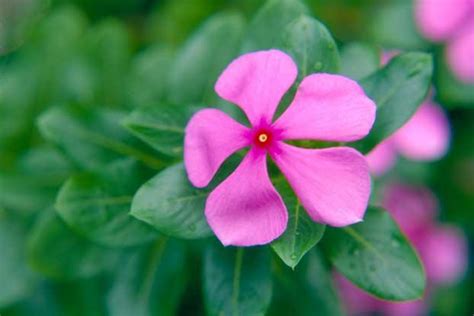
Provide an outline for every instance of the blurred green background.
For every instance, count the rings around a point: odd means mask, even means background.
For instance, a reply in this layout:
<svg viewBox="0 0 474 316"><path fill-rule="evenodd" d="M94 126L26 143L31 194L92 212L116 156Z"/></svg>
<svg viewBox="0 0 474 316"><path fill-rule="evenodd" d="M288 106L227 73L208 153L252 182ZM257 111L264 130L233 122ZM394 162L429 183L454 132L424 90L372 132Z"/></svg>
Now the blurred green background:
<svg viewBox="0 0 474 316"><path fill-rule="evenodd" d="M148 268L142 263L122 260L133 250L110 251L90 244L79 237L63 231L68 229L51 210L60 187L68 177L81 171L101 168L101 162L108 161L138 148L142 157L159 156L119 127L116 122L135 108L152 104L163 97L165 87L174 75L169 73L170 67L189 37L209 17L221 12L240 13L248 23L264 1L252 0L74 0L0 0L0 315L129 315L124 298L131 289L123 289L116 285L119 280L138 277L124 273L125 265L139 265L141 271ZM429 43L418 34L412 18L412 2L403 0L307 0L307 4L313 14L327 26L341 49L354 42L359 42L362 50L360 63L369 62L371 54L377 56L386 49L431 51L435 58L435 74L433 80L437 100L448 112L452 130L451 148L443 159L429 163L408 162L402 159L387 177L430 187L439 199L441 206L441 220L458 225L468 235L472 262L474 231L474 86L457 82L444 64L442 44ZM165 269L177 269L192 280L185 285L178 279L163 280L162 289L171 305L154 314L200 315L204 314L199 285L199 263L185 269L181 267L183 259L178 256ZM459 283L439 290L432 309L432 315L471 315L474 311L474 271L470 265L466 277ZM56 119L58 124L47 124L62 133L85 127L91 134L104 134L95 138L95 145L84 146L47 136L52 132L41 126ZM42 225L49 225L48 236L39 236ZM59 106L67 108L67 113L48 111ZM200 252L200 242L193 242L193 251ZM107 137L121 140L126 146L111 142ZM63 150L58 150L52 143L60 143ZM106 150L97 150L96 144L103 145ZM230 45L223 39L221 46Z"/></svg>

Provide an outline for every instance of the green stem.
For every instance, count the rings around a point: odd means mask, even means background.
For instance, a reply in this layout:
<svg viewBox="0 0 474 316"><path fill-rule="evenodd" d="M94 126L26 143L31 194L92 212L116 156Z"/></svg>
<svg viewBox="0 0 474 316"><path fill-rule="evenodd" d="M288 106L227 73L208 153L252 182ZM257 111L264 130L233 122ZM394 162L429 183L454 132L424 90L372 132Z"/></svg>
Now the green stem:
<svg viewBox="0 0 474 316"><path fill-rule="evenodd" d="M234 271L232 299L232 305L233 315L238 316L239 314L239 308L238 304L240 288L241 270L242 269L243 257L244 249L242 248L238 248L236 252L236 255Z"/></svg>

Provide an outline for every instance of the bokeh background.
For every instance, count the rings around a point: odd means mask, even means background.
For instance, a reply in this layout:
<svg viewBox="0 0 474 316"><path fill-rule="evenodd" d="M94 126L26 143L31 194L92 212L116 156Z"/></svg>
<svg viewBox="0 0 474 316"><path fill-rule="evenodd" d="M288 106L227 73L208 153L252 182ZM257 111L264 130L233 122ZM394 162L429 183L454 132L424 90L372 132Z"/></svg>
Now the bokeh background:
<svg viewBox="0 0 474 316"><path fill-rule="evenodd" d="M67 177L79 169L47 141L38 129L41 114L55 106L66 105L82 116L87 123L93 120L91 114L98 108L127 113L138 107L152 104L163 96L170 65L185 41L208 18L219 12L239 12L249 21L264 1L254 0L73 0L0 0L0 315L127 315L126 310L117 311L110 307L111 272L104 273L100 263L87 267L81 258L95 255L79 240L67 243L33 242L34 235L55 200L59 188ZM414 3L402 0L306 0L311 13L326 25L337 41L341 52L343 70L359 78L378 67L383 52L419 50L433 53L435 63L432 94L433 102L441 106L449 121L449 150L441 157L424 161L415 161L401 155L392 168L376 178L376 189L390 183L397 182L430 190L437 200L439 212L436 220L442 225L456 226L469 243L465 250L466 259L473 263L474 219L474 84L458 79L446 61L446 41L433 42L421 33L414 17ZM428 302L430 315L472 315L474 311L474 271L471 264L467 264L460 276L451 281L436 286ZM169 314L198 315L203 313L199 285L189 285L177 309L168 309ZM87 148L79 148L73 155L87 155ZM110 128L109 134L120 135L127 132ZM74 129L74 124L64 120L63 125ZM58 224L56 233L65 228ZM108 116L102 125L107 129ZM120 270L120 263L111 270Z"/></svg>

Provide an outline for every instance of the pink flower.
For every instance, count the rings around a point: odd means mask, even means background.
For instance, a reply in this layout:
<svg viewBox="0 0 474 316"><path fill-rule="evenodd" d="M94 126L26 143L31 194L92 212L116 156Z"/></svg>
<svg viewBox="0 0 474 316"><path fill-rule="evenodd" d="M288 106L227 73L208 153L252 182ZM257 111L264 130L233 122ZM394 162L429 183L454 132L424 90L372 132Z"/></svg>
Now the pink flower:
<svg viewBox="0 0 474 316"><path fill-rule="evenodd" d="M211 192L206 202L205 213L209 225L224 245L248 246L268 243L280 236L287 227L288 214L282 199L271 183L267 169L267 154L271 157L286 178L313 220L334 226L344 226L361 221L365 212L370 194L370 178L367 164L363 156L352 148L344 147L317 149L303 149L287 144L283 140L318 140L347 142L357 140L367 135L375 120L375 105L356 82L342 76L330 74L312 74L302 80L291 106L274 122L273 117L280 100L297 78L297 67L289 56L278 50L270 50L245 54L233 61L222 73L214 88L220 97L239 106L245 113L251 124L250 128L242 125L217 109L205 109L198 112L192 117L186 129L184 151L184 161L188 176L192 184L197 187L206 187L225 159L235 152L245 147L251 147L241 163L234 172Z"/></svg>
<svg viewBox="0 0 474 316"><path fill-rule="evenodd" d="M428 292L422 300L398 303L384 301L374 298L353 285L347 280L340 276L336 277L341 290L341 294L351 314L355 314L379 311L387 315L417 316L426 313L429 293L436 285L452 283L462 277L467 267L467 243L464 236L457 228L447 225L438 225L435 221L438 210L438 204L432 193L426 188L395 184L387 187L384 192L382 204L393 216L419 253L427 274L428 286Z"/></svg>
<svg viewBox="0 0 474 316"><path fill-rule="evenodd" d="M397 153L409 159L419 161L429 161L438 159L445 155L449 146L450 133L449 122L442 108L436 104L430 101L425 101L408 122L391 136L378 145L366 156L371 172L375 175L381 175L390 169L396 163Z"/></svg>
<svg viewBox="0 0 474 316"><path fill-rule="evenodd" d="M428 38L434 41L446 41L448 46L447 49L447 56L448 62L454 72L460 80L467 82L474 83L474 44L474 0L416 0L415 14L416 20L421 32Z"/></svg>

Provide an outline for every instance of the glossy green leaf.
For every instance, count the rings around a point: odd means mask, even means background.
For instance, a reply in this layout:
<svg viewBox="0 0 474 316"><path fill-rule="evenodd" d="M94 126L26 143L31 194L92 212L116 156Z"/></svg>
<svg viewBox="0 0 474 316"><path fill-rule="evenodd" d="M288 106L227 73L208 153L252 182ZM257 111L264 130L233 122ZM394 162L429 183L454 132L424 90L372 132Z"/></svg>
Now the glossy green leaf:
<svg viewBox="0 0 474 316"><path fill-rule="evenodd" d="M110 266L116 262L118 256L117 252L93 244L71 231L61 219L52 210L48 210L39 218L28 238L27 249L28 262L34 269L42 274L51 278L68 280L72 279L88 277L98 274L110 268Z"/></svg>
<svg viewBox="0 0 474 316"><path fill-rule="evenodd" d="M316 246L304 258L294 271L282 265L276 265L275 272L275 280L274 293L271 306L268 315L283 316L289 315L308 316L313 316L317 310L317 315L326 316L340 316L345 315L341 309L341 304L333 280L333 273Z"/></svg>
<svg viewBox="0 0 474 316"><path fill-rule="evenodd" d="M26 264L25 251L27 230L24 224L8 216L4 212L0 210L0 278L1 282L0 299L0 308L1 308L21 300L28 296L33 290L35 286L35 276L29 269Z"/></svg>
<svg viewBox="0 0 474 316"><path fill-rule="evenodd" d="M242 50L246 52L279 47L282 43L282 34L287 31L290 35L296 28L300 27L300 24L293 25L293 29L287 29L288 24L297 18L309 12L300 0L268 0L257 13L249 25L247 34L243 43Z"/></svg>
<svg viewBox="0 0 474 316"><path fill-rule="evenodd" d="M90 240L105 246L114 247L123 247L136 245L148 242L157 238L158 232L151 227L133 217L129 213L133 196L140 185L148 179L147 172L133 160L127 159L115 162L102 171L83 173L72 176L62 187L57 198L55 208L63 220L76 232Z"/></svg>
<svg viewBox="0 0 474 316"><path fill-rule="evenodd" d="M381 53L377 48L365 43L358 42L355 42L344 45L340 51L341 59L341 64L340 73L355 80L359 80L371 74L377 70L381 64Z"/></svg>
<svg viewBox="0 0 474 316"><path fill-rule="evenodd" d="M204 215L204 208L206 199L209 191L194 188L188 180L183 164L179 163L164 170L143 185L138 191L134 197L132 203L131 214L137 218L151 225L159 231L170 236L181 238L190 239L206 237L212 234Z"/></svg>
<svg viewBox="0 0 474 316"><path fill-rule="evenodd" d="M217 80L218 76L227 65L237 54L244 26L244 22L241 16L234 14L222 13L212 17L195 32L184 44L170 69L169 88L169 99L172 103L186 105L190 103L209 103L216 99L216 95L214 91L214 85Z"/></svg>
<svg viewBox="0 0 474 316"><path fill-rule="evenodd" d="M101 109L103 110L91 110L85 111L78 109L67 107L53 107L42 114L38 120L38 125L42 136L51 142L58 145L66 152L67 156L80 166L86 169L100 169L109 162L124 156L131 156L153 168L160 169L163 165L161 161L149 154L132 145L129 135L123 127L119 124L124 116L123 112Z"/></svg>
<svg viewBox="0 0 474 316"><path fill-rule="evenodd" d="M283 235L271 244L273 249L286 265L294 269L304 255L320 241L324 234L325 226L314 222L308 215L288 184L285 180L279 180L274 184L283 199L287 208L289 215L287 228Z"/></svg>
<svg viewBox="0 0 474 316"><path fill-rule="evenodd" d="M264 315L270 303L272 291L272 286L270 268L270 257L267 249L262 247L256 248L239 248L231 247L225 248L221 245L216 244L209 247L206 252L204 260L204 296L207 313L211 315Z"/></svg>
<svg viewBox="0 0 474 316"><path fill-rule="evenodd" d="M183 152L184 134L185 127L192 114L200 108L177 105L173 105L166 103L159 103L153 105L139 108L130 114L122 123L136 136L158 151L169 156L182 157Z"/></svg>
<svg viewBox="0 0 474 316"><path fill-rule="evenodd" d="M361 84L368 96L375 101L377 108L376 120L368 136L364 139L355 144L361 151L367 152L402 126L403 126L416 111L425 98L429 90L431 83L431 77L433 69L431 56L428 54L415 52L413 53L404 53L393 58L388 65L361 81Z"/></svg>
<svg viewBox="0 0 474 316"><path fill-rule="evenodd" d="M425 276L422 264L416 253L395 222L385 210L374 207L369 207L362 223L357 224L343 228L335 228L327 229L322 245L326 256L341 274L359 287L377 297L388 300L399 301L419 299L423 294L425 287Z"/></svg>
<svg viewBox="0 0 474 316"><path fill-rule="evenodd" d="M175 241L169 240L166 238L160 238L153 245L139 250L134 255L127 255L122 264L118 269L116 277L111 289L107 297L107 303L109 315L114 316L127 316L131 315L140 316L147 316L156 315L169 316L176 315L179 302L184 290L186 278L185 265L186 261L183 245Z"/></svg>
<svg viewBox="0 0 474 316"><path fill-rule="evenodd" d="M281 48L290 53L298 66L299 70L299 80L303 79L307 75L317 72L334 73L338 71L339 67L339 57L335 41L325 26L315 19L309 16L301 15L287 25L282 36Z"/></svg>

